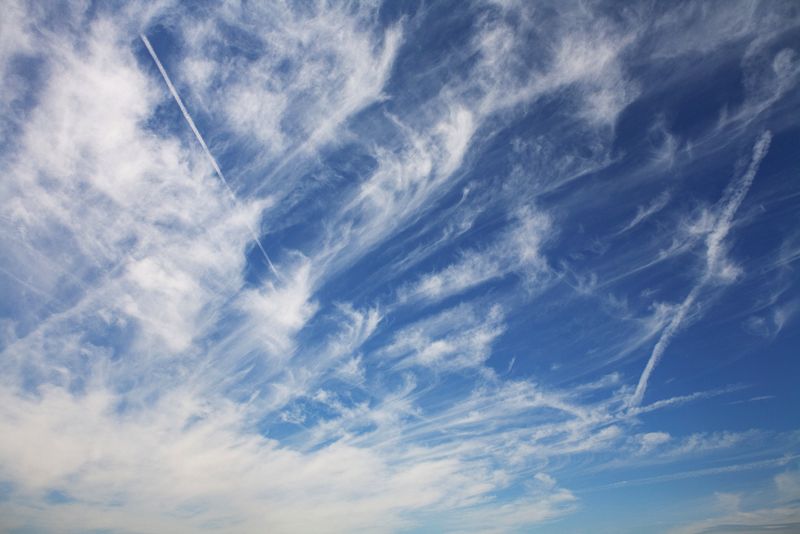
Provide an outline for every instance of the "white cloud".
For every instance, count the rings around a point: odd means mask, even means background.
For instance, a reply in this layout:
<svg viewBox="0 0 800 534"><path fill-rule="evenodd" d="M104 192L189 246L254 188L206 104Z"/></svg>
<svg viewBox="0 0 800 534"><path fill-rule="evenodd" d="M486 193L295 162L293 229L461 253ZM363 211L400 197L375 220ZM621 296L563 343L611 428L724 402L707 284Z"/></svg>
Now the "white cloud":
<svg viewBox="0 0 800 534"><path fill-rule="evenodd" d="M774 481L778 492L782 499L788 501L792 501L800 496L800 472L796 471L786 471L775 476Z"/></svg>
<svg viewBox="0 0 800 534"><path fill-rule="evenodd" d="M715 493L719 514L691 522L669 530L669 534L703 534L722 531L763 532L773 532L788 533L796 531L800 523L800 511L792 504L800 494L800 487L797 483L797 471L785 471L773 477L774 488L757 487L745 493L733 494L719 492ZM769 506L764 505L763 494L777 492L775 501Z"/></svg>
<svg viewBox="0 0 800 534"><path fill-rule="evenodd" d="M485 312L481 312L469 306L461 305L415 323L399 331L391 344L382 350L381 354L387 358L398 359L401 366L416 365L446 370L481 366L491 353L491 344L503 331L502 321L503 317L502 309L497 304Z"/></svg>
<svg viewBox="0 0 800 534"><path fill-rule="evenodd" d="M662 432L648 432L637 437L640 444L640 452L645 453L649 452L653 449L669 441L671 437L668 433Z"/></svg>
<svg viewBox="0 0 800 534"><path fill-rule="evenodd" d="M464 252L459 260L441 270L424 275L412 284L400 288L398 296L401 302L412 301L417 299L438 300L457 294L490 280L501 277L513 272L519 273L532 286L543 282L548 270L547 262L541 249L544 243L553 233L551 220L547 215L528 209L523 211L514 218L510 229L484 249L474 249Z"/></svg>
<svg viewBox="0 0 800 534"><path fill-rule="evenodd" d="M3 476L25 484L16 489L15 502L30 503L49 490L60 489L77 501L58 507L43 517L25 506L13 507L5 500L3 526L10 528L25 524L46 528L107 528L122 524L137 530L201 528L205 524L216 524L227 531L246 532L265 527L281 532L323 529L328 532L347 532L380 524L391 530L405 524L401 510L442 506L461 506L496 487L497 482L484 483L485 472L454 459L398 464L369 450L334 444L304 455L281 447L275 442L246 431L241 407L219 400L200 401L184 391L167 395L148 409L115 413L114 396L100 390L78 398L62 390L47 388L39 398L23 399L3 388L0 427L7 438L0 445L0 461Z"/></svg>
<svg viewBox="0 0 800 534"><path fill-rule="evenodd" d="M0 295L15 308L0 320L0 481L12 488L0 498L0 527L51 531L117 528L148 532L214 529L230 532L364 531L414 528L431 520L449 530L518 531L576 510L579 499L556 479L583 459L658 451L668 462L741 449L764 434L723 432L675 436L654 428L633 431L637 416L719 394L711 391L626 408L630 390L618 372L559 387L531 374L541 353L524 344L493 354L519 303L489 290L478 300L437 308L440 301L508 276L515 290L537 291L556 278L546 251L564 206L549 196L547 213L534 200L612 162L613 125L640 89L623 66L638 32L579 6L574 22L541 21L523 4L482 10L460 56L471 58L461 76L445 56L430 68L442 86L409 104L386 87L407 34L426 14L386 26L380 6L276 5L265 8L228 3L189 13L166 1L113 14L70 4L55 27L42 6L9 3L0 22L0 113L13 115L0 137L15 136L1 151ZM582 143L564 142L558 130L515 141L510 173L497 194L493 176L467 176L502 127L522 117L544 96L558 100ZM770 140L763 136L748 172L728 189L719 205L687 227L696 243L705 239L707 284L732 282L739 271L726 256L725 241ZM263 231L292 228L309 203L321 208L302 227L314 234L294 251L291 237L276 236L278 266L255 282L247 260ZM197 122L199 147L184 124L163 121L177 110L136 35L170 35L162 58ZM748 77L748 99L763 103L787 92L797 78L797 57L788 49L769 54L757 46L748 53L747 72L758 73L753 58L769 57L767 75L779 88L772 92ZM370 162L371 169L336 181L337 193L313 199L314 180L326 181L325 150L349 143ZM694 311L692 294L681 304L655 306L628 351L662 333L660 352ZM331 282L362 259L379 262L382 245L400 259L371 273L384 292L341 295ZM405 273L460 238L461 251L449 264L415 278ZM795 310L791 302L762 315L770 332L784 329ZM42 87L35 87L9 66L21 57L35 57ZM666 208L668 197L641 204L627 230ZM465 244L485 229L477 223L501 226L483 245ZM774 479L781 496L796 491L793 474ZM32 98L23 114L16 105L27 90ZM541 45L541 61L530 57L532 39ZM584 294L597 290L598 278L588 277ZM430 315L411 314L415 304L428 306ZM227 164L228 185L212 154ZM412 281L398 288L390 283L402 274ZM590 154L582 158L563 144L579 146ZM47 502L60 492L64 503Z"/></svg>
<svg viewBox="0 0 800 534"><path fill-rule="evenodd" d="M274 357L279 361L290 358L294 351L294 337L317 311L317 306L311 299L312 290L311 265L307 258L299 257L296 265L284 280L267 282L261 287L243 291L238 297L238 307L246 313L246 318L233 336L257 341L267 355ZM252 338L243 334L247 332L255 333Z"/></svg>
<svg viewBox="0 0 800 534"><path fill-rule="evenodd" d="M39 333L87 320L97 309L125 315L139 323L143 334L136 349L144 352L173 353L186 349L210 311L209 304L222 302L217 295L243 267L247 235L242 233L269 202L254 201L235 208L225 195L203 161L184 151L175 139L161 138L142 127L162 91L139 69L129 47L111 23L101 18L87 31L84 48L57 39L43 51L53 56L53 64L39 104L22 132L20 152L11 160L9 171L15 179L4 184L3 195L12 200L3 215L11 223L3 230L3 242L51 243L45 254L14 246L8 247L23 254L17 264L31 284L53 298L44 303L65 311L38 326ZM25 265L25 254L45 261ZM34 301L29 304L32 310L43 303Z"/></svg>
<svg viewBox="0 0 800 534"><path fill-rule="evenodd" d="M288 160L299 156L306 156L321 144L336 140L337 128L350 116L382 97L383 86L389 74L403 35L399 27L389 27L380 35L368 29L377 15L375 6L330 6L318 4L305 9L284 4L263 8L228 4L212 10L214 15L181 25L188 44L184 60L184 72L192 92L214 116L223 118L227 126L246 143L256 141L261 152L274 162L280 154ZM229 46L233 39L238 44L237 48ZM235 28L236 35L230 36L231 28Z"/></svg>
<svg viewBox="0 0 800 534"><path fill-rule="evenodd" d="M641 403L651 374L674 336L681 327L698 298L701 290L708 284L732 282L740 273L739 269L727 260L725 255L724 242L733 224L733 218L753 182L760 165L769 147L773 135L768 131L761 134L753 148L752 158L747 169L742 175L731 182L724 192L712 225L705 233L706 254L705 255L706 265L701 277L681 304L660 336L641 375L635 391L630 400L630 406L636 406Z"/></svg>
<svg viewBox="0 0 800 534"><path fill-rule="evenodd" d="M647 219L659 212L665 208L670 199L670 194L667 192L662 192L646 206L638 206L636 214L633 219L624 226L620 231L620 233L625 232L634 228Z"/></svg>

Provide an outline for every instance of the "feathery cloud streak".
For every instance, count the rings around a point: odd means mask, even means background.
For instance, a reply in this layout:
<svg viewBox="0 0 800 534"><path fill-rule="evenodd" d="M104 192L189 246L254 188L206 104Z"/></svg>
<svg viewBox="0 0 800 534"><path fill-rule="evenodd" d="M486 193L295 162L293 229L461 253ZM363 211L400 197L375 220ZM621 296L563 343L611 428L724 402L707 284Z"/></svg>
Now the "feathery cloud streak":
<svg viewBox="0 0 800 534"><path fill-rule="evenodd" d="M792 177L798 78L797 14L790 2L657 6L639 2L620 10L586 2L434 4L279 2L271 5L183 3L43 6L13 1L0 22L0 171L0 434L0 528L27 530L357 532L584 530L603 527L603 502L591 488L605 487L629 510L645 510L658 491L672 491L687 512L669 525L692 527L699 491L731 493L726 484L760 484L792 469L799 448L792 394L794 324L797 186ZM783 493L707 520L747 520L747 511L789 509L790 473L775 481ZM666 373L662 398L642 403L657 365ZM661 358L678 333L696 359ZM649 530L633 512L606 530ZM679 473L695 473L697 494L681 493ZM642 480L640 495L625 494L624 480ZM728 177L744 151L753 153L731 182ZM639 360L654 342L644 374Z"/></svg>

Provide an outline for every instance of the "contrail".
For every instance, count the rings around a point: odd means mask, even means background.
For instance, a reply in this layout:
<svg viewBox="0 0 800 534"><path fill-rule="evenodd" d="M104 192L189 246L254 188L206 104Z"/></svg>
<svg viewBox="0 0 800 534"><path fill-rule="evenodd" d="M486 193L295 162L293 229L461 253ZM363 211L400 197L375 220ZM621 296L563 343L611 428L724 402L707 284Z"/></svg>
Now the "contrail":
<svg viewBox="0 0 800 534"><path fill-rule="evenodd" d="M781 467L790 464L800 456L788 454L780 457L745 463L716 467L706 468L688 471L668 473L664 475L628 480L624 480L580 491L580 493L631 486L687 479L698 477L737 472L754 469L758 469L777 466Z"/></svg>
<svg viewBox="0 0 800 534"><path fill-rule="evenodd" d="M144 34L140 34L141 39L145 45L150 55L156 64L170 92L181 111L184 118L194 134L217 175L224 184L234 203L239 204L235 194L199 131L165 69L159 59L149 40ZM255 231L248 224L248 229L271 270L276 276L280 277L280 275L274 266Z"/></svg>
<svg viewBox="0 0 800 534"><path fill-rule="evenodd" d="M654 369L659 362L672 339L683 323L690 309L694 304L701 290L709 281L715 272L722 255L721 244L729 232L733 218L752 184L761 162L766 154L772 137L770 131L765 131L754 146L752 158L747 170L740 179L731 183L725 192L721 201L722 207L716 223L706 239L706 268L701 278L680 305L661 335L653 350L645 368L641 375L635 391L628 404L628 408L635 408L641 403L647 387L649 379Z"/></svg>

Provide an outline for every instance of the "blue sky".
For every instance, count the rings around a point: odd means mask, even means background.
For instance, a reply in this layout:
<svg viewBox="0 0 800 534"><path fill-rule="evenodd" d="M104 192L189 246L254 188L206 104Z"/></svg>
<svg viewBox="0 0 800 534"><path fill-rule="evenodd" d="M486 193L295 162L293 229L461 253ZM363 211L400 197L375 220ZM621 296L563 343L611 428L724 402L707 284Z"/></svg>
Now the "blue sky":
<svg viewBox="0 0 800 534"><path fill-rule="evenodd" d="M800 225L800 6L795 2L272 2L11 2L4 3L0 30L0 530L11 532L400 532L684 533L800 531L800 330Z"/></svg>

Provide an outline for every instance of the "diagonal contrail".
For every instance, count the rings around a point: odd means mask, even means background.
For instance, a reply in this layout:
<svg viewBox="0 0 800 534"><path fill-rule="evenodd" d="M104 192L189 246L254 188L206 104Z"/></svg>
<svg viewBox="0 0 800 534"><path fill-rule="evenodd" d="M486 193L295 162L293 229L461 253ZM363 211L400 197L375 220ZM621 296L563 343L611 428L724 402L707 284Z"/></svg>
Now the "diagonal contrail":
<svg viewBox="0 0 800 534"><path fill-rule="evenodd" d="M644 395L652 372L661 359L672 339L682 326L690 309L698 298L702 289L708 284L721 259L721 245L730 230L734 216L752 184L760 165L768 150L772 137L771 132L767 131L760 136L754 147L750 164L746 172L738 180L734 180L727 188L721 201L722 207L714 226L706 239L706 268L700 279L680 305L658 340L641 375L635 391L629 401L629 408L639 407Z"/></svg>
<svg viewBox="0 0 800 534"><path fill-rule="evenodd" d="M235 204L238 204L238 200L218 164L216 160L211 153L207 145L184 104L165 69L159 59L149 40L144 34L140 34L141 39L145 45L150 55L156 64L170 92L181 111L183 116L197 139L216 173L225 186ZM251 235L261 252L269 267L276 276L280 277L280 275L271 261L267 253L255 231L248 225Z"/></svg>

